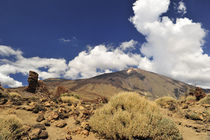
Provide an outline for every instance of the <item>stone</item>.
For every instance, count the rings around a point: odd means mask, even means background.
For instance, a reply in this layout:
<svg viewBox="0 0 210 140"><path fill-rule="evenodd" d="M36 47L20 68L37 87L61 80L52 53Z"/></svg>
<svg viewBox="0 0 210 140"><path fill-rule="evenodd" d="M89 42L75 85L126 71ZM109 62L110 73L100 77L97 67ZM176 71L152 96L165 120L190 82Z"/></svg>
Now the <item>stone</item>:
<svg viewBox="0 0 210 140"><path fill-rule="evenodd" d="M3 105L7 103L8 99L4 98L0 98L0 105Z"/></svg>
<svg viewBox="0 0 210 140"><path fill-rule="evenodd" d="M47 139L48 137L48 132L47 131L43 131L39 134L39 138L42 139Z"/></svg>
<svg viewBox="0 0 210 140"><path fill-rule="evenodd" d="M33 71L29 71L28 82L28 86L26 90L29 92L34 93L35 93L38 86L38 73L37 73Z"/></svg>
<svg viewBox="0 0 210 140"><path fill-rule="evenodd" d="M206 96L206 94L203 90L202 88L198 87L197 86L194 90L189 93L189 95L194 96L195 96L197 101L198 101Z"/></svg>
<svg viewBox="0 0 210 140"><path fill-rule="evenodd" d="M72 136L71 135L67 135L66 138L66 140L72 140Z"/></svg>
<svg viewBox="0 0 210 140"><path fill-rule="evenodd" d="M65 127L67 124L66 122L62 121L61 122L57 122L55 126L61 128Z"/></svg>
<svg viewBox="0 0 210 140"><path fill-rule="evenodd" d="M89 131L85 130L83 130L83 132L82 130L80 134L83 135L88 136L89 135Z"/></svg>
<svg viewBox="0 0 210 140"><path fill-rule="evenodd" d="M36 124L32 127L34 128L38 128L42 130L46 130L45 125L43 124Z"/></svg>
<svg viewBox="0 0 210 140"><path fill-rule="evenodd" d="M32 130L31 130L28 135L29 135L30 139L33 140L39 139L39 134L40 134L42 130L40 128L36 128Z"/></svg>
<svg viewBox="0 0 210 140"><path fill-rule="evenodd" d="M45 115L42 114L38 115L38 116L36 120L37 122L41 122L41 121L45 120L44 116Z"/></svg>
<svg viewBox="0 0 210 140"><path fill-rule="evenodd" d="M46 120L44 123L44 125L49 127L50 125L50 121Z"/></svg>

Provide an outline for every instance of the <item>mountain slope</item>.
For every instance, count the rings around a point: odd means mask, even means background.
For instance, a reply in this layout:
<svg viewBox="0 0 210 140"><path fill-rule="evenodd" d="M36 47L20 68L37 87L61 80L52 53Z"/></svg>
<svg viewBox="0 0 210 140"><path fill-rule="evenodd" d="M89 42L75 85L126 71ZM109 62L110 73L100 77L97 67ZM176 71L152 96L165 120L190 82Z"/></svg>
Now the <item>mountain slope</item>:
<svg viewBox="0 0 210 140"><path fill-rule="evenodd" d="M104 74L91 78L87 79L75 80L50 79L48 79L44 80L48 87L49 86L51 90L54 90L56 86L63 86L67 88L72 92L76 94L78 94L84 99L94 99L98 97L107 97L109 98L115 94L116 94L122 91L134 91L150 99L155 99L159 97L166 96L171 96L177 98L181 95L183 95L191 86L186 84L182 82L177 81L167 77L150 72L139 69L130 68L130 69L117 72Z"/></svg>

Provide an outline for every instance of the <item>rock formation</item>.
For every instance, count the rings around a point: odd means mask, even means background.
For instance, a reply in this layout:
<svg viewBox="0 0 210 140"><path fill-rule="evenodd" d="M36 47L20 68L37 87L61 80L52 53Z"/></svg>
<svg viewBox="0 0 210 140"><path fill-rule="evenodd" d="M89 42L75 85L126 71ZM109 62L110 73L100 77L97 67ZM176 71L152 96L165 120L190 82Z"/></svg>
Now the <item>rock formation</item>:
<svg viewBox="0 0 210 140"><path fill-rule="evenodd" d="M29 85L28 86L26 90L29 92L34 93L35 93L38 86L38 73L37 73L33 71L29 71L28 82Z"/></svg>
<svg viewBox="0 0 210 140"><path fill-rule="evenodd" d="M196 87L194 91L190 92L189 95L194 96L195 96L197 101L198 101L206 96L206 93L203 91L204 90L199 87Z"/></svg>

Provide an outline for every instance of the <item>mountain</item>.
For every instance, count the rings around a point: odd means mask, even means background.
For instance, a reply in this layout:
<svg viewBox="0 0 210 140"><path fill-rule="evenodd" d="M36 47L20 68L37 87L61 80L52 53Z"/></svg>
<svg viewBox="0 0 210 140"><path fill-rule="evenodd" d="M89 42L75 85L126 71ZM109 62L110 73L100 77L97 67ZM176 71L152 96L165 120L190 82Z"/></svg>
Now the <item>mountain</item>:
<svg viewBox="0 0 210 140"><path fill-rule="evenodd" d="M145 96L149 99L155 99L164 96L169 96L177 98L181 95L185 95L183 94L193 87L189 85L179 81L154 73L134 68L130 68L130 69L112 73L108 73L97 76L92 78L86 79L75 80L57 79L48 79L44 80L45 84L52 90L50 91L54 91L57 86L62 86L68 88L72 93L79 94L81 98L85 99L90 100L94 99L98 97L105 97L109 98L115 94L116 94L123 91L133 91Z"/></svg>

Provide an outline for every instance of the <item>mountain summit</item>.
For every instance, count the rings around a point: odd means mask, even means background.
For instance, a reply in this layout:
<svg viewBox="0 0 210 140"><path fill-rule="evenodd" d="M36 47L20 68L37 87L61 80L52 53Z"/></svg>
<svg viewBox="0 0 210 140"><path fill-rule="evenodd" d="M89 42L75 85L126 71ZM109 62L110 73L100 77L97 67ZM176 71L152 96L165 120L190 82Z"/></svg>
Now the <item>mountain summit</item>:
<svg viewBox="0 0 210 140"><path fill-rule="evenodd" d="M164 96L169 96L177 98L179 98L179 96L184 94L191 86L182 82L154 73L139 69L135 68L130 68L130 69L117 72L103 74L92 78L87 79L73 80L53 79L49 79L43 80L50 89L54 90L56 86L63 86L67 88L72 92L76 94L79 94L82 98L87 99L93 99L99 97L105 97L109 98L115 94L116 94L122 91L129 91L136 92L150 99L155 99Z"/></svg>

